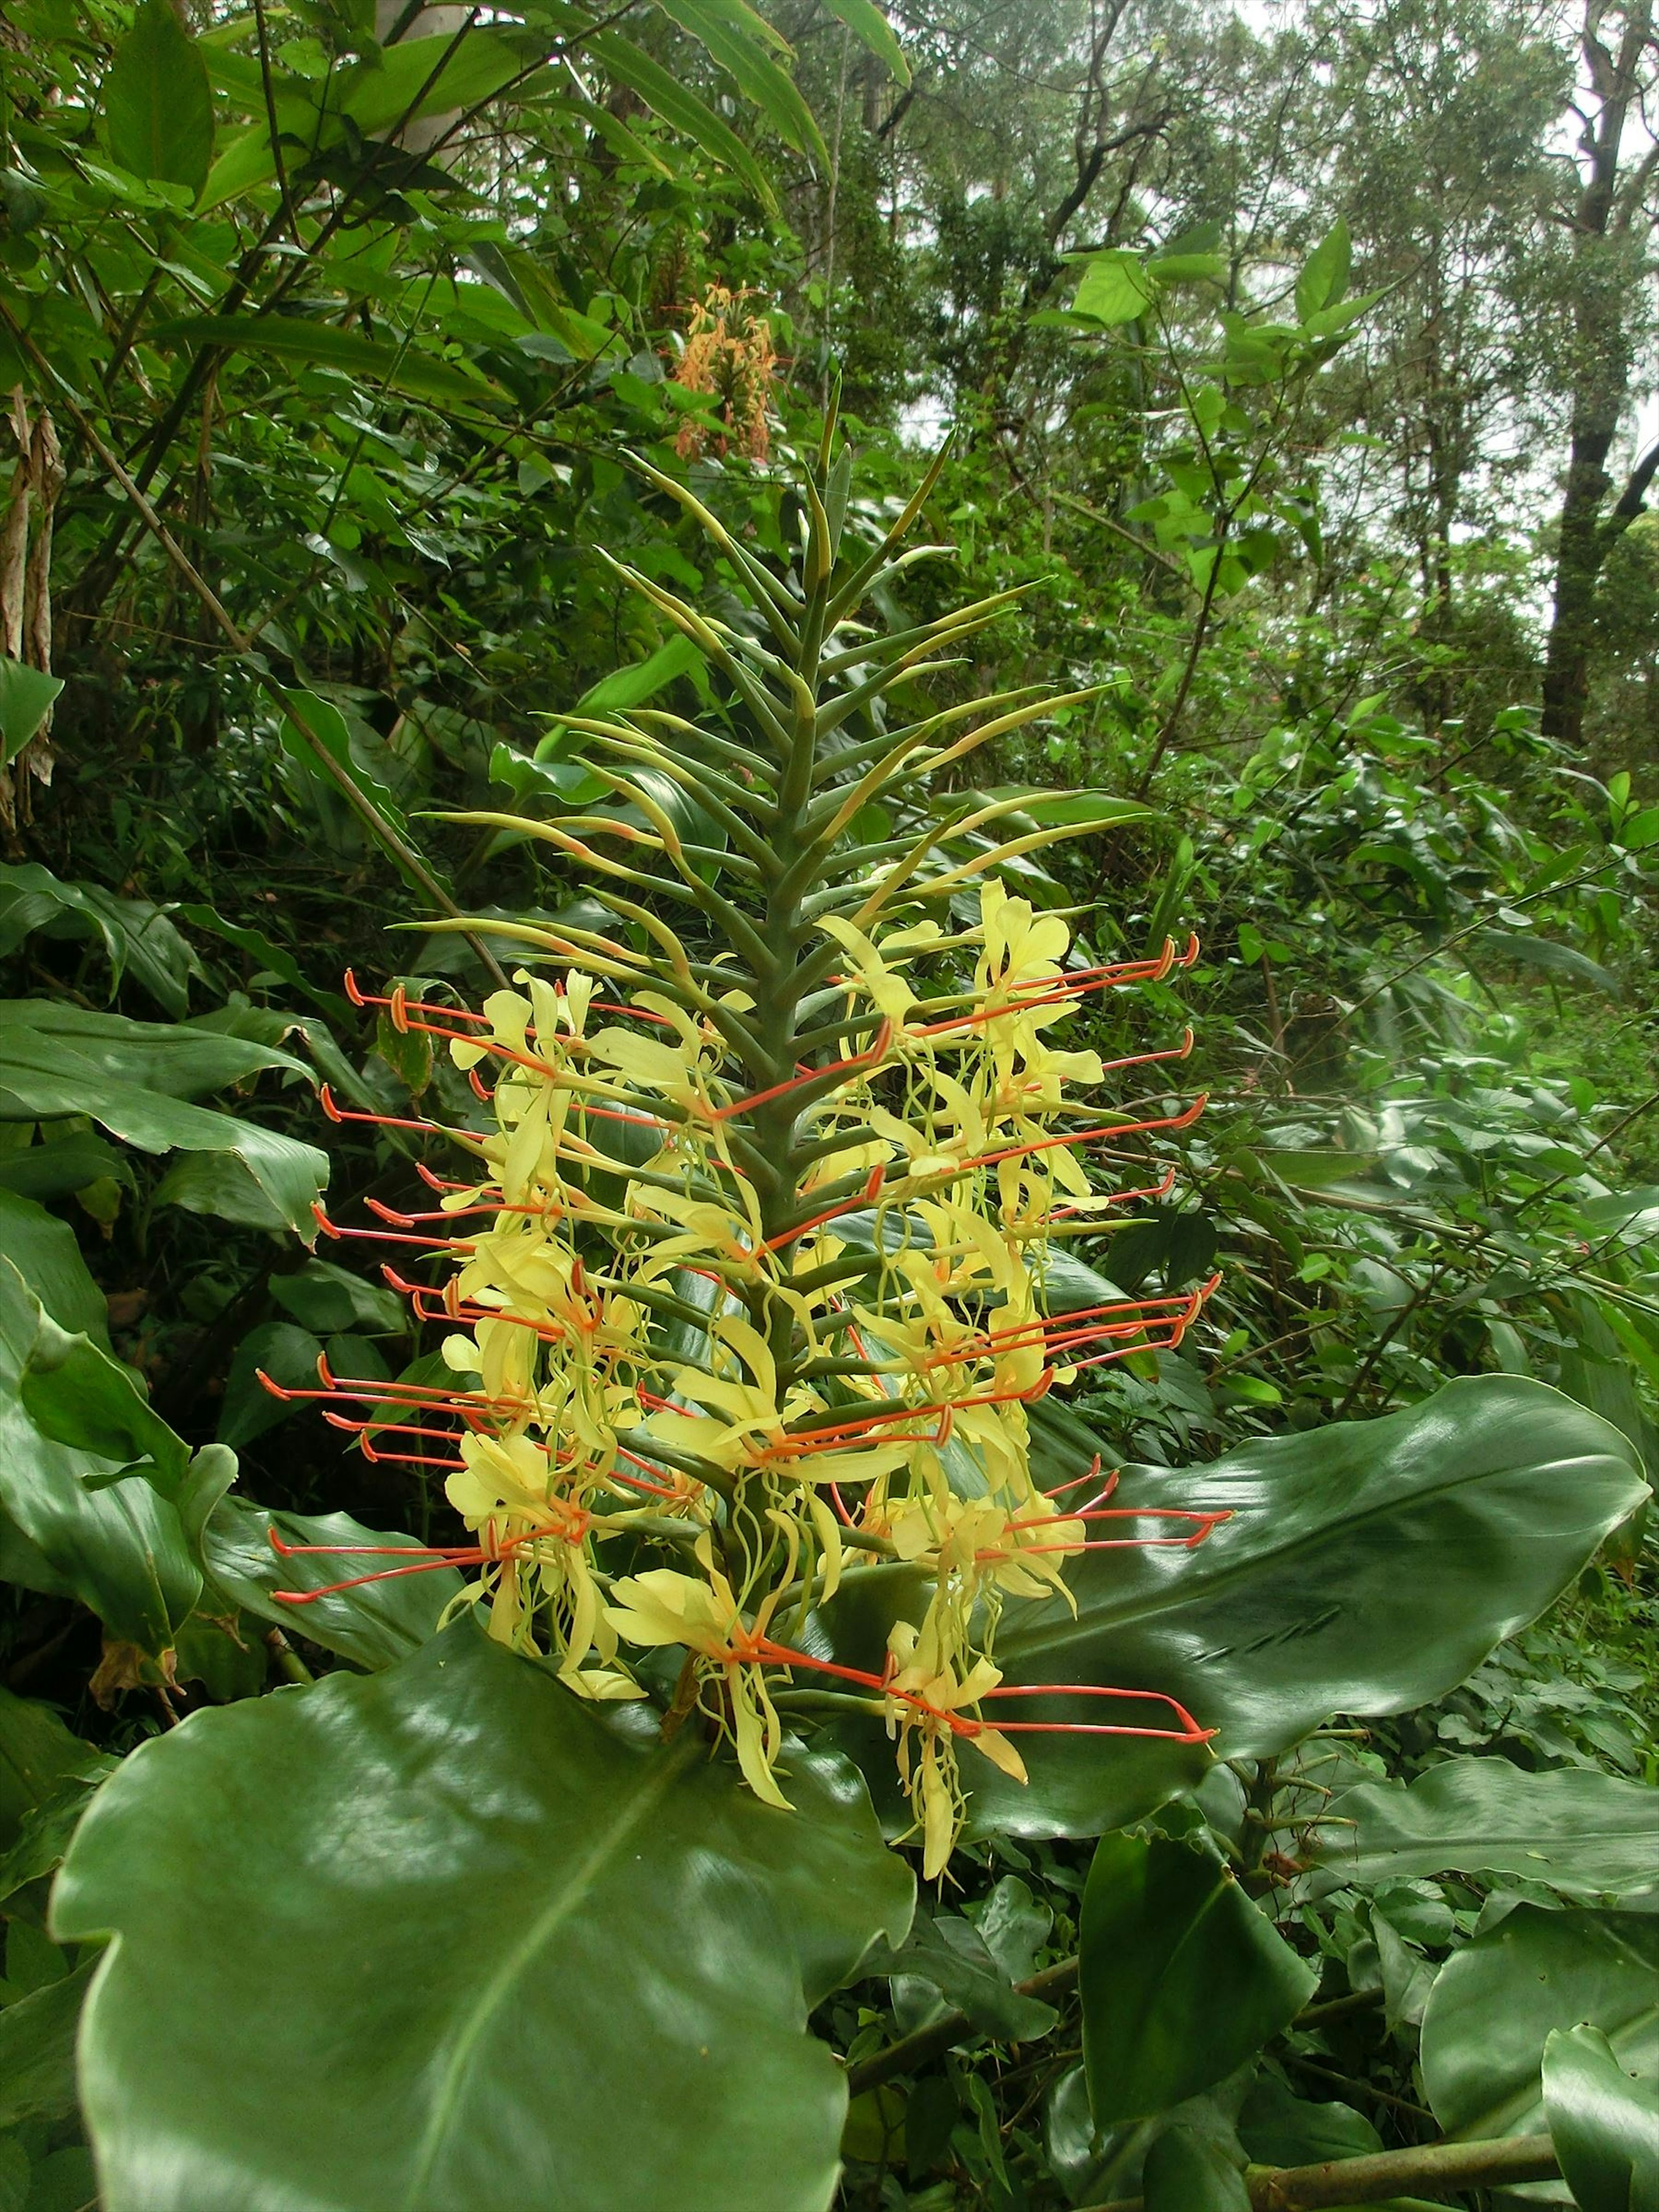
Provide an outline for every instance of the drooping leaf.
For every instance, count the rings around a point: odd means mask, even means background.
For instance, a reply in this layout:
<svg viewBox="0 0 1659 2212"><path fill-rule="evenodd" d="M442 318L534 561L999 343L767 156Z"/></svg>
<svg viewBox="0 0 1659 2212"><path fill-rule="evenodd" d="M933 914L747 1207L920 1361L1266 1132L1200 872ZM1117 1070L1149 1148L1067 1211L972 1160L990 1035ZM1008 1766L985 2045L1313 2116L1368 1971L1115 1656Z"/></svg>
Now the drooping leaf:
<svg viewBox="0 0 1659 2212"><path fill-rule="evenodd" d="M1474 2138L1540 2133L1547 2128L1540 2075L1545 2047L1553 2032L1589 2023L1608 2039L1620 2066L1652 2088L1659 2082L1659 1915L1549 1910L1522 1904L1449 1960L1436 1979L1422 2022L1421 2069L1428 2101L1448 2135Z"/></svg>
<svg viewBox="0 0 1659 2212"><path fill-rule="evenodd" d="M0 1848L11 1848L28 1813L52 1797L66 1779L98 1765L100 1755L70 1731L52 1706L22 1698L0 1686Z"/></svg>
<svg viewBox="0 0 1659 2212"><path fill-rule="evenodd" d="M326 2203L367 2212L539 2203L673 2204L678 2212L823 2212L834 2187L845 2093L840 2066L805 2033L807 2008L852 1971L878 1934L901 1935L910 1909L910 1876L881 1846L858 1778L832 1756L799 1753L788 1759L794 1816L758 1804L690 1734L665 1747L648 1717L603 1715L465 1625L395 1669L201 1712L132 1755L90 1809L58 1880L52 1923L59 1939L119 1933L82 2027L81 2088L111 2212L220 2212L229 2193L244 2212Z"/></svg>
<svg viewBox="0 0 1659 2212"><path fill-rule="evenodd" d="M106 1141L90 1132L79 1132L0 1153L0 1190L36 1203L68 1197L106 1178L131 1190L135 1182L130 1162Z"/></svg>
<svg viewBox="0 0 1659 2212"><path fill-rule="evenodd" d="M41 1986L0 2010L0 2127L9 2128L30 2120L58 2121L76 2112L76 2043L82 2005L99 1961L89 1959L70 1974Z"/></svg>
<svg viewBox="0 0 1659 2212"><path fill-rule="evenodd" d="M119 1464L48 1437L32 1419L22 1397L23 1381L42 1329L43 1310L10 1262L0 1257L0 1504L56 1574L103 1620L111 1635L155 1656L166 1651L194 1606L202 1583L179 1508L141 1476L110 1483Z"/></svg>
<svg viewBox="0 0 1659 2212"><path fill-rule="evenodd" d="M705 47L788 146L828 167L830 156L817 123L794 81L770 49L781 44L768 24L739 0L657 0L665 15Z"/></svg>
<svg viewBox="0 0 1659 2212"><path fill-rule="evenodd" d="M311 1207L327 1184L328 1157L317 1148L246 1121L185 1102L191 1095L265 1066L303 1068L291 1055L222 1033L134 1023L48 1002L0 1002L0 1120L33 1120L83 1115L142 1151L158 1153L172 1150L234 1154L242 1161L285 1223L309 1239L316 1231Z"/></svg>
<svg viewBox="0 0 1659 2212"><path fill-rule="evenodd" d="M96 884L64 884L38 862L0 866L0 957L10 952L33 931L56 938L81 937L101 940L111 964L112 987L129 973L171 1014L182 1017L187 1010L189 979L202 973L199 962L165 912L146 901L120 897Z"/></svg>
<svg viewBox="0 0 1659 2212"><path fill-rule="evenodd" d="M910 83L910 71L902 47L883 11L870 0L824 0L830 13L848 27L872 53L884 62L902 86Z"/></svg>
<svg viewBox="0 0 1659 2212"><path fill-rule="evenodd" d="M1197 2095L1232 2073L1292 2019L1316 1986L1318 1971L1290 1948L1215 1853L1163 1837L1106 1836L1097 1847L1085 1894L1079 1949L1084 2051L1091 2109L1101 2127L1146 2117Z"/></svg>
<svg viewBox="0 0 1659 2212"><path fill-rule="evenodd" d="M606 29L590 37L586 43L610 76L635 93L666 123L699 146L716 164L741 177L769 214L776 212L777 202L773 185L751 150L697 94L619 32Z"/></svg>
<svg viewBox="0 0 1659 2212"><path fill-rule="evenodd" d="M114 161L141 179L179 185L199 193L207 178L213 153L214 120L210 88L204 59L168 0L143 0L131 27L117 49L104 82L102 96L109 147Z"/></svg>
<svg viewBox="0 0 1659 2212"><path fill-rule="evenodd" d="M1397 1781L1368 1783L1342 1794L1327 1808L1330 1825L1321 1830L1316 1852L1327 1881L1370 1887L1385 1881L1451 1872L1522 1876L1583 1897L1659 1889L1659 1793L1650 1787L1583 1767L1529 1773L1496 1756L1452 1759L1431 1768L1409 1786Z"/></svg>
<svg viewBox="0 0 1659 2212"><path fill-rule="evenodd" d="M101 1346L108 1347L107 1303L85 1265L72 1229L31 1200L0 1188L0 1248L46 1311L62 1329L83 1333Z"/></svg>
<svg viewBox="0 0 1659 2212"><path fill-rule="evenodd" d="M1599 2028L1586 2025L1552 2033L1545 2046L1542 2069L1545 2109L1561 2170L1580 2212L1644 2212L1659 2203L1659 2081L1634 2078Z"/></svg>

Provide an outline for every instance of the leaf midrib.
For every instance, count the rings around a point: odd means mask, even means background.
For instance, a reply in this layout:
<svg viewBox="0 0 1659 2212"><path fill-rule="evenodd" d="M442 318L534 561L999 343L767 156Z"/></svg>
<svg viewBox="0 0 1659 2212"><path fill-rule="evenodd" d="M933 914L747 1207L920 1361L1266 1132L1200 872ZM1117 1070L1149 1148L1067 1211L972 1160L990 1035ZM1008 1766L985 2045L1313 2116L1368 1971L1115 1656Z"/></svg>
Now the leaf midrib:
<svg viewBox="0 0 1659 2212"><path fill-rule="evenodd" d="M481 2040L515 1984L562 1925L579 1906L613 1854L678 1779L692 1754L679 1746L642 1763L641 1780L631 1803L614 1819L535 1917L520 1939L483 1984L453 2039L449 2057L401 2201L402 2212L423 2212L430 2176L459 2105L465 2074Z"/></svg>

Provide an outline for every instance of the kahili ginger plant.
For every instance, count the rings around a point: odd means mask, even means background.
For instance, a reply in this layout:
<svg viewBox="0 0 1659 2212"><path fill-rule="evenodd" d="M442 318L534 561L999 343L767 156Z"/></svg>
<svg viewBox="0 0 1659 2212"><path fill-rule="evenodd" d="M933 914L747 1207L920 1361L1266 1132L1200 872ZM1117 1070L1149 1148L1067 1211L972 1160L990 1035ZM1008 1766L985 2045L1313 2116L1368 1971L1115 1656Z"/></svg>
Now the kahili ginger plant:
<svg viewBox="0 0 1659 2212"><path fill-rule="evenodd" d="M942 1873L964 1818L962 1746L1024 1780L1019 1738L1058 1729L1203 1740L1205 1730L1176 1700L1141 1690L1006 1683L996 1663L997 1626L1008 1607L1066 1604L1066 1564L1093 1547L1200 1542L1222 1515L1117 1507L1100 1471L1045 1492L1031 1473L1028 1409L1094 1367L1180 1340L1206 1292L1064 1307L1048 1295L1053 1256L1170 1185L1100 1170L1135 1139L1188 1123L1201 1106L1115 1109L1098 1097L1107 1074L1184 1056L1191 1040L1110 1064L1063 1039L1091 999L1191 963L1196 943L1120 963L1071 964L1067 923L1006 888L1009 863L1131 809L1068 793L937 796L939 777L994 738L1090 695L1016 692L888 720L1017 596L1004 591L928 623L884 635L860 618L879 587L939 547L902 549L934 474L876 545L847 545L851 455L830 432L800 476L800 558L786 574L765 568L692 493L641 461L641 473L702 524L755 610L751 630L716 620L620 562L615 574L697 647L730 694L741 738L659 712L567 721L617 806L544 822L477 811L457 818L541 839L577 864L616 927L489 923L538 960L474 1013L389 994L392 1024L440 1037L489 1110L489 1128L447 1130L466 1162L419 1214L378 1207L393 1237L436 1267L430 1284L387 1270L441 1339L452 1387L324 1376L374 1455L437 1469L472 1541L371 1568L329 1589L453 1563L477 1570L461 1603L485 1608L490 1635L550 1664L578 1698L659 1700L668 1734L697 1715L761 1800L788 1806L788 1728L847 1707L884 1719L930 1877ZM843 1664L823 1630L847 1581L899 1561L924 1579L920 1618L895 1618L872 1665Z"/></svg>

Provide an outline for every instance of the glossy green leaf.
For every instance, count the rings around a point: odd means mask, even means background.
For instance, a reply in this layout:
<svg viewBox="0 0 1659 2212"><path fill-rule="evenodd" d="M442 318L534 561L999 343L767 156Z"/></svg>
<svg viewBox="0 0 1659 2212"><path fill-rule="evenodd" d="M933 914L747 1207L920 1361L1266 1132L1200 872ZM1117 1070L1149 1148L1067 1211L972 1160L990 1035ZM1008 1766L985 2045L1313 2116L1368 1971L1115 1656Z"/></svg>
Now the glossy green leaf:
<svg viewBox="0 0 1659 2212"><path fill-rule="evenodd" d="M64 1330L83 1333L102 1347L109 1346L106 1300L88 1270L72 1229L35 1201L0 1188L0 1248L50 1317ZM10 1157L27 1158L27 1153Z"/></svg>
<svg viewBox="0 0 1659 2212"><path fill-rule="evenodd" d="M51 1040L60 1055L73 1055L75 1074L155 1091L170 1098L193 1101L270 1068L308 1077L307 1063L280 1047L208 1022L149 1023L81 1006L64 1000L0 1000L0 1057L24 1036Z"/></svg>
<svg viewBox="0 0 1659 2212"><path fill-rule="evenodd" d="M1216 2142L1184 2126L1174 2126L1159 2134L1146 2154L1140 2188L1145 2212L1249 2212L1250 2198L1240 2168Z"/></svg>
<svg viewBox="0 0 1659 2212"><path fill-rule="evenodd" d="M192 1610L202 1583L180 1511L141 1475L110 1484L119 1463L46 1436L31 1418L21 1396L24 1377L42 1330L43 1311L13 1266L0 1258L0 1504L58 1577L103 1620L111 1635L157 1656L169 1648L177 1628Z"/></svg>
<svg viewBox="0 0 1659 2212"><path fill-rule="evenodd" d="M878 1934L901 1935L911 1908L911 1877L881 1846L858 1778L832 1756L791 1754L792 1816L760 1805L690 1731L664 1747L651 1716L599 1712L465 1625L398 1668L203 1712L131 1754L82 1822L56 1889L52 1928L60 1939L118 1935L82 2030L82 2091L110 2212L286 2212L302 2204L383 2212L542 2203L673 2205L678 2212L823 2212L834 2189L846 2097L842 2069L805 2031L808 2008L848 1974Z"/></svg>
<svg viewBox="0 0 1659 2212"><path fill-rule="evenodd" d="M236 1497L220 1500L207 1522L204 1542L207 1569L218 1589L231 1602L370 1669L383 1668L409 1656L435 1635L443 1610L462 1591L462 1576L449 1566L375 1583L296 1607L276 1600L275 1590L315 1590L395 1560L306 1554L283 1559L270 1544L271 1529L289 1546L407 1546L416 1559L422 1556L415 1538L368 1528L343 1513L313 1517L276 1513Z"/></svg>
<svg viewBox="0 0 1659 2212"><path fill-rule="evenodd" d="M12 1848L29 1813L53 1796L66 1779L98 1767L100 1755L70 1731L51 1705L22 1698L0 1686L0 1848Z"/></svg>
<svg viewBox="0 0 1659 2212"><path fill-rule="evenodd" d="M208 176L213 152L214 118L206 64L168 0L143 0L132 27L117 49L104 82L102 97L110 153L119 165L140 179L183 185L198 193Z"/></svg>
<svg viewBox="0 0 1659 2212"><path fill-rule="evenodd" d="M947 2006L962 2012L981 2033L1009 2040L1024 2040L1046 2034L1059 2017L1053 2006L1018 1993L978 1929L960 1914L919 1914L906 1942L898 1948L873 1954L866 1965L866 1972L921 1982L937 1992Z"/></svg>
<svg viewBox="0 0 1659 2212"><path fill-rule="evenodd" d="M1085 1893L1079 1946L1084 2053L1091 2110L1099 2127L1143 2118L1196 2096L1235 2071L1296 2015L1317 1983L1317 1970L1291 1949L1212 1850L1165 1838L1123 1833L1105 1837L1097 1847Z"/></svg>
<svg viewBox="0 0 1659 2212"><path fill-rule="evenodd" d="M1549 1605L1646 1491L1634 1452L1618 1431L1559 1394L1527 1378L1493 1376L1457 1381L1401 1413L1246 1445L1204 1468L1125 1470L1114 1504L1233 1513L1199 1548L1095 1553L1067 1567L1078 1617L1057 1603L1009 1613L998 1636L997 1660L1014 1682L1093 1682L1171 1695L1216 1735L1212 1756L1273 1756L1335 1712L1375 1715L1405 1710L1445 1693L1492 1649ZM1027 1792L996 1776L974 1775L976 1820L1018 1832L1090 1832L1122 1823L1188 1782L1194 1754L1173 1745L1060 1737L1041 1740ZM1035 1409L1045 1484L1085 1472L1098 1447L1079 1422ZM1098 1711L1054 1702L1054 1717L1097 1720ZM1133 1719L1168 1725L1156 1708L1141 1707ZM1147 1522L1144 1533L1169 1533L1172 1524Z"/></svg>
<svg viewBox="0 0 1659 2212"><path fill-rule="evenodd" d="M111 1463L125 1472L140 1471L167 1498L177 1498L191 1456L188 1446L149 1405L135 1372L81 1333L64 1332L43 1310L18 1386L21 1403L41 1436Z"/></svg>
<svg viewBox="0 0 1659 2212"><path fill-rule="evenodd" d="M0 768L9 763L38 732L64 686L62 679L35 669L7 654L0 653Z"/></svg>
<svg viewBox="0 0 1659 2212"><path fill-rule="evenodd" d="M696 144L717 164L741 178L769 212L776 212L775 191L763 168L743 140L693 90L619 32L606 29L590 37L586 43L611 78L636 93L656 114Z"/></svg>
<svg viewBox="0 0 1659 2212"><path fill-rule="evenodd" d="M1146 1703L1116 1703L1114 1716L1132 1726L1178 1729L1178 1717L1153 1698L1170 1696L1215 1736L1211 1747L1143 1737L1034 1737L1024 1789L976 1758L963 1761L973 1830L1033 1836L1097 1834L1130 1821L1200 1779L1217 1757L1276 1755L1334 1713L1382 1715L1429 1702L1462 1680L1492 1647L1544 1610L1647 1492L1634 1451L1617 1430L1557 1392L1523 1377L1461 1379L1401 1413L1249 1444L1197 1469L1126 1468L1112 1504L1147 1512L1231 1512L1202 1545L1094 1553L1066 1567L1077 1613L1059 1601L1008 1607L997 1632L996 1659L1012 1684L1088 1683L1146 1693ZM863 1573L825 1610L821 1632L851 1663L878 1668L892 1618L919 1617L925 1593L908 1569ZM1045 1487L1083 1477L1103 1449L1083 1423L1046 1401L1031 1408L1034 1468ZM886 1809L890 1752L878 1728L844 1729ZM1098 1724L1100 1704L1057 1694L1031 1713ZM1141 1533L1167 1536L1186 1524L1147 1518Z"/></svg>
<svg viewBox="0 0 1659 2212"><path fill-rule="evenodd" d="M1428 2101L1448 2135L1475 2138L1543 2132L1547 2127L1540 2074L1545 2045L1554 2031L1590 2023L1608 2038L1620 2066L1650 2087L1659 2081L1659 1915L1548 1910L1522 1904L1450 1958L1437 1978L1422 2022L1421 2069Z"/></svg>
<svg viewBox="0 0 1659 2212"><path fill-rule="evenodd" d="M104 1139L89 1132L80 1132L34 1143L20 1150L0 1152L0 1190L36 1202L66 1198L106 1177L131 1190L135 1182L131 1163Z"/></svg>
<svg viewBox="0 0 1659 2212"><path fill-rule="evenodd" d="M182 1017L187 1010L189 980L201 972L199 962L166 913L149 902L118 896L99 885L63 882L38 863L0 866L0 957L10 952L33 931L54 938L81 937L101 941L110 962L113 985L129 973L168 1013Z"/></svg>
<svg viewBox="0 0 1659 2212"><path fill-rule="evenodd" d="M83 1115L142 1151L158 1153L173 1150L235 1155L241 1160L284 1222L309 1238L316 1233L311 1207L327 1184L328 1158L315 1147L231 1115L186 1103L189 1095L264 1066L301 1067L291 1055L222 1033L125 1022L117 1016L85 1016L80 1009L28 1002L0 1003L0 1119L30 1120Z"/></svg>
<svg viewBox="0 0 1659 2212"><path fill-rule="evenodd" d="M89 1960L70 1974L40 1987L0 2010L0 2127L12 2127L30 2120L55 2121L68 2118L76 2110L76 2043L82 2010L98 1961Z"/></svg>
<svg viewBox="0 0 1659 2212"><path fill-rule="evenodd" d="M1545 2108L1561 2169L1580 2212L1648 2212L1659 2203L1659 2081L1638 2080L1626 2069L1604 2034L1593 2026L1553 2032L1545 2046L1542 2069Z"/></svg>
<svg viewBox="0 0 1659 2212"><path fill-rule="evenodd" d="M417 398L450 405L489 405L505 404L505 395L496 385L399 340L374 338L331 325L289 316L248 317L185 317L157 325L150 334L158 343L181 341L236 352L265 354L308 365L331 368Z"/></svg>
<svg viewBox="0 0 1659 2212"><path fill-rule="evenodd" d="M1370 1887L1384 1881L1452 1872L1522 1876L1584 1897L1659 1888L1659 1790L1585 1767L1528 1773L1495 1756L1447 1760L1420 1775L1409 1787L1397 1781L1368 1783L1342 1794L1327 1808L1329 1825L1320 1830L1316 1854L1326 1882Z"/></svg>

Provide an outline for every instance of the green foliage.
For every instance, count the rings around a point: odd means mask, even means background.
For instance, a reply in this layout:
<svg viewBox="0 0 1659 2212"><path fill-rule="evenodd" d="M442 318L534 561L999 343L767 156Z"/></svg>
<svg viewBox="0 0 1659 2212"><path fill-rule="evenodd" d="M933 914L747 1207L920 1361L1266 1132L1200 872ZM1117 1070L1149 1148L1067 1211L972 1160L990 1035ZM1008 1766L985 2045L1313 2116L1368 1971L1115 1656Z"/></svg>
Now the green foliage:
<svg viewBox="0 0 1659 2212"><path fill-rule="evenodd" d="M1659 1162L1651 1133L1656 793L1639 743L1658 698L1651 526L1624 441L1651 360L1650 168L1607 119L1652 92L1635 11L1598 15L1585 85L1577 26L1486 0L1247 23L1192 11L915 10L521 8L439 33L343 0L204 12L153 0L16 0L0 58L0 350L18 403L0 662L0 2203L54 2207L541 2200L1031 2212L1139 2196L1156 2212L1237 2211L1272 2167L1547 2130L1582 2212L1652 2197L1659 1611L1640 1467L1659 1458ZM848 825L842 890L866 850L1005 805L1004 840L1077 830L1070 853L1004 852L1009 889L1068 916L1084 961L1133 958L1199 927L1200 963L1139 1008L1192 1062L1133 1078L1159 1116L1207 1088L1205 1117L1122 1165L1139 1195L1045 1271L1054 1313L1218 1285L1180 1344L1088 1371L1030 1410L1045 1484L1123 1464L1112 1507L1231 1511L1198 1548L1096 1550L1067 1565L1079 1608L1008 1607L996 1649L1008 1679L1176 1694L1212 1743L1033 1736L1027 1788L986 1771L948 1888L904 1924L911 1879L871 1819L902 1826L879 1721L793 1710L792 1819L749 1801L698 1736L592 1712L457 1620L459 1527L399 1400L453 1377L349 1241L308 1252L325 1185L339 1225L422 1236L454 1160L419 1123L483 1134L484 1105L429 1037L357 1006L340 980L406 963L408 997L460 1006L546 953L507 932L615 933L636 957L665 920L757 911L709 774L753 762L775 673L755 567L796 591L813 516L792 463L757 460L685 345L711 285L744 294L782 363L761 417L775 447L817 451L838 373L859 446L820 501L862 558L914 493L918 426L954 428L917 522L962 562L897 568L856 611L887 671L965 600L1000 614L848 717L849 748L999 696L1009 717L971 771L873 801ZM924 1595L911 1571L869 1559L804 1634L864 1670ZM651 860L623 919L581 855L481 819L511 808L532 831L674 828L690 875ZM1109 1063L1146 1047L1118 994L1071 1030ZM314 1410L319 1361L364 1391L357 1451ZM101 1954L81 2082L102 2160L94 2177L71 2076L77 2017ZM1561 131L1596 139L1607 203L1588 201ZM626 1194L633 1132L587 1177L599 1204ZM654 732L652 763L605 753L598 724Z"/></svg>

